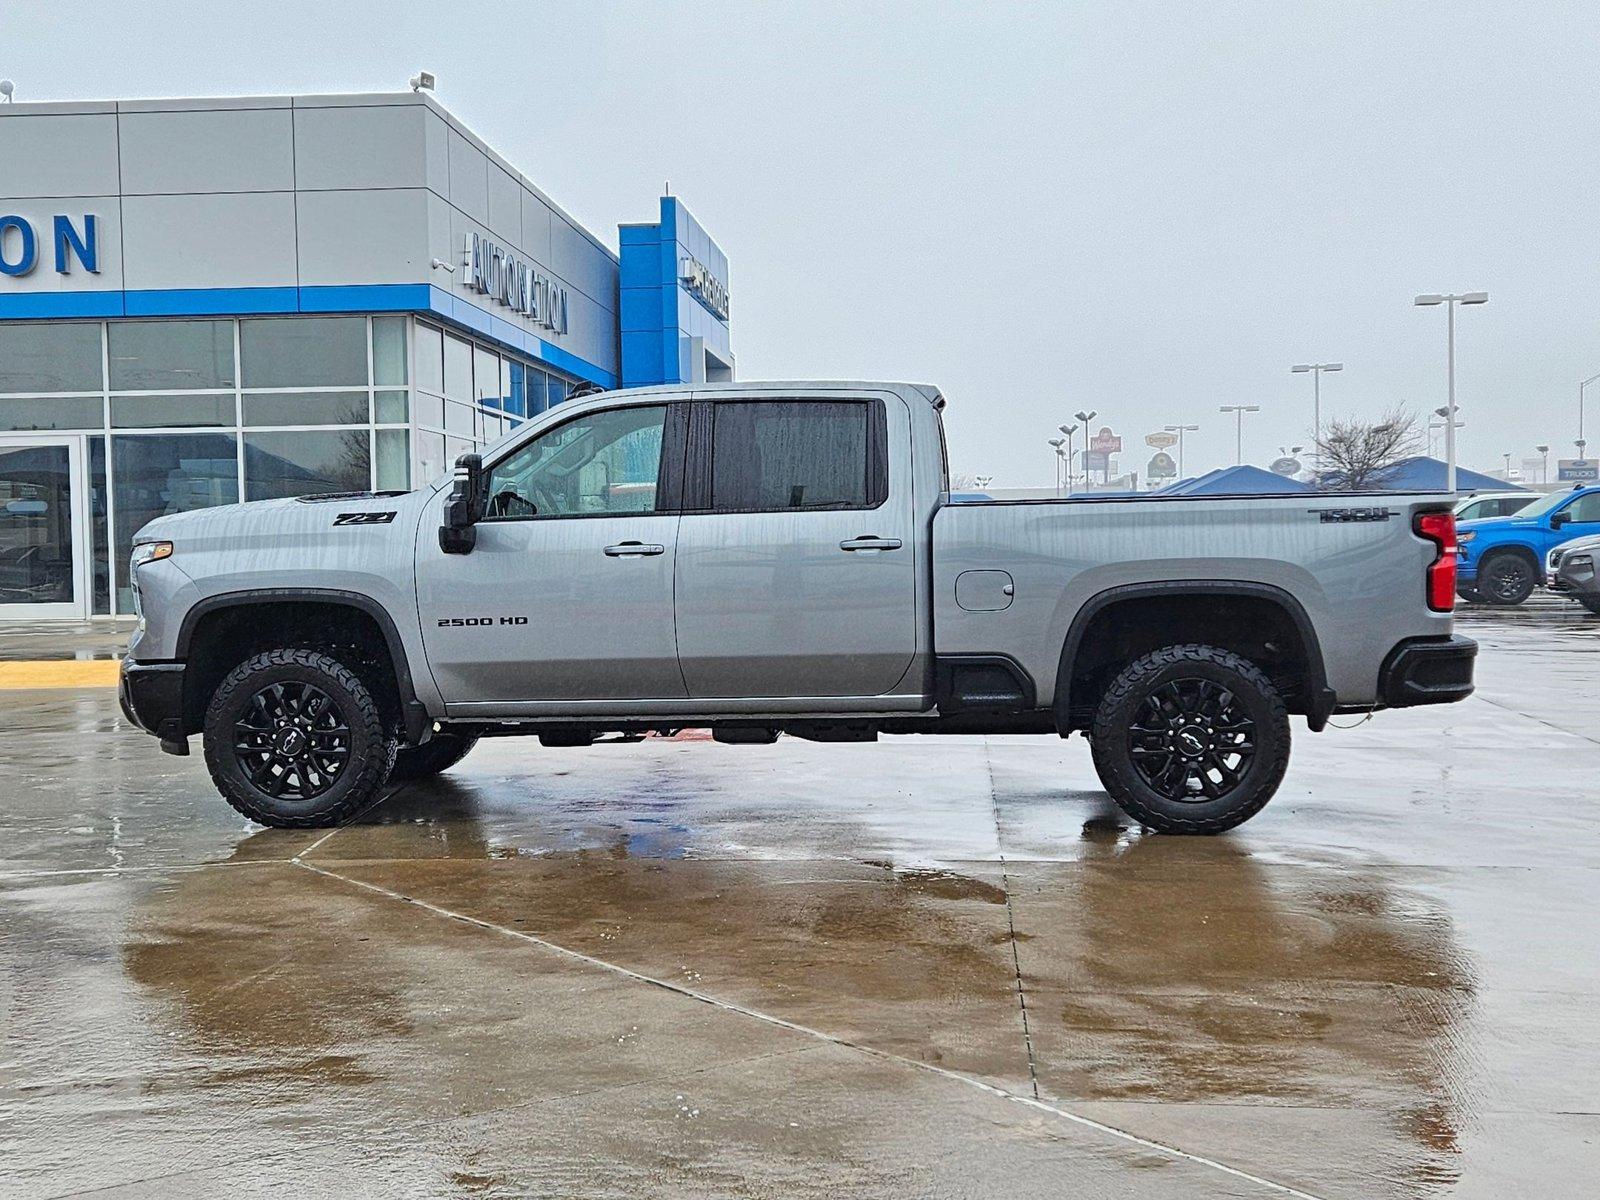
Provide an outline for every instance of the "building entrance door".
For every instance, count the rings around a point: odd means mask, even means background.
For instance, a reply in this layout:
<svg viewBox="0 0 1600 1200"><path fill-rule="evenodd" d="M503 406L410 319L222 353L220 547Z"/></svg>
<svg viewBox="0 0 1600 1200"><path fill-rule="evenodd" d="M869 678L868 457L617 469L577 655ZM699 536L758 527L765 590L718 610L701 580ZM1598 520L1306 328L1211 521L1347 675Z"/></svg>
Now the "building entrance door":
<svg viewBox="0 0 1600 1200"><path fill-rule="evenodd" d="M89 540L82 440L75 436L0 436L0 620L82 619L88 616L89 586Z"/></svg>

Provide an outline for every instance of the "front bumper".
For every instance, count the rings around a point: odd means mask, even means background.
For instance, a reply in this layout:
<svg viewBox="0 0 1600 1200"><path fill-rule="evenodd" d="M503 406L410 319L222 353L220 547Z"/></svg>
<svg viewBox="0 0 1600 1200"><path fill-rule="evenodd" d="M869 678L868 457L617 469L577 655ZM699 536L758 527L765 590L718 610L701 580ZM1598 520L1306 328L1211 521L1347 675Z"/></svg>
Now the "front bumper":
<svg viewBox="0 0 1600 1200"><path fill-rule="evenodd" d="M1440 638L1413 638L1400 642L1388 655L1380 672L1379 691L1384 706L1396 707L1455 702L1466 698L1474 691L1473 672L1478 646L1474 640L1458 636Z"/></svg>
<svg viewBox="0 0 1600 1200"><path fill-rule="evenodd" d="M186 755L189 751L183 720L184 675L185 664L178 662L141 663L124 658L119 677L119 702L123 713L132 724L160 738L162 749L170 753Z"/></svg>

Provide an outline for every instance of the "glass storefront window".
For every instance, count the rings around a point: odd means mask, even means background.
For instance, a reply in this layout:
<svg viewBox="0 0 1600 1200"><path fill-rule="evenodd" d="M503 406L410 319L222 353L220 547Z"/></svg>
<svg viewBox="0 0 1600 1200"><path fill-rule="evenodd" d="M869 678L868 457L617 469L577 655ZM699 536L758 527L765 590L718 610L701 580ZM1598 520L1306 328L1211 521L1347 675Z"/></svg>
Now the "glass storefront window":
<svg viewBox="0 0 1600 1200"><path fill-rule="evenodd" d="M522 363L506 359L507 377L505 388L505 413L521 416L526 412L526 398L525 385L526 369Z"/></svg>
<svg viewBox="0 0 1600 1200"><path fill-rule="evenodd" d="M123 435L112 438L113 478L113 510L118 546L115 556L119 612L131 612L131 596L124 576L134 534L146 523L161 515L238 502L236 436L230 433Z"/></svg>
<svg viewBox="0 0 1600 1200"><path fill-rule="evenodd" d="M323 493L367 491L371 486L369 432L364 428L354 430L246 433L244 444L246 500L255 500Z"/></svg>
<svg viewBox="0 0 1600 1200"><path fill-rule="evenodd" d="M231 388L235 382L232 320L164 320L156 321L113 322L108 325L108 354L111 391L203 389Z"/></svg>
<svg viewBox="0 0 1600 1200"><path fill-rule="evenodd" d="M378 391L375 395L375 421L380 424L392 424L405 423L408 418L408 395L403 389L392 391Z"/></svg>
<svg viewBox="0 0 1600 1200"><path fill-rule="evenodd" d="M448 433L472 437L475 429L474 409L467 405L447 402L445 406L444 427Z"/></svg>
<svg viewBox="0 0 1600 1200"><path fill-rule="evenodd" d="M108 535L108 498L106 490L106 439L102 437L86 438L89 455L89 513L91 528L92 562L92 614L105 615L110 614L110 571Z"/></svg>
<svg viewBox="0 0 1600 1200"><path fill-rule="evenodd" d="M104 423L102 401L97 397L0 398L0 430L19 431L46 430L101 429Z"/></svg>
<svg viewBox="0 0 1600 1200"><path fill-rule="evenodd" d="M101 323L20 323L0 322L0 393L27 393L101 391Z"/></svg>
<svg viewBox="0 0 1600 1200"><path fill-rule="evenodd" d="M441 329L419 323L416 327L415 365L416 369L416 383L419 388L441 395L444 389L443 336Z"/></svg>
<svg viewBox="0 0 1600 1200"><path fill-rule="evenodd" d="M407 319L403 317L374 317L372 321L373 359L373 382L378 385L403 385L407 383L406 364L407 360L405 335Z"/></svg>
<svg viewBox="0 0 1600 1200"><path fill-rule="evenodd" d="M445 456L445 440L442 434L420 431L417 435L417 476L419 484L428 484L434 482L445 474L448 468Z"/></svg>
<svg viewBox="0 0 1600 1200"><path fill-rule="evenodd" d="M243 397L244 424L249 427L319 425L365 425L369 423L367 392L346 392L268 393L245 393Z"/></svg>
<svg viewBox="0 0 1600 1200"><path fill-rule="evenodd" d="M365 317L290 317L249 319L239 322L243 386L250 388L278 388L332 386L367 386L368 378Z"/></svg>
<svg viewBox="0 0 1600 1200"><path fill-rule="evenodd" d="M375 466L375 488L381 491L407 491L410 486L409 438L406 430L377 430L375 434L376 461Z"/></svg>
<svg viewBox="0 0 1600 1200"><path fill-rule="evenodd" d="M415 397L416 413L416 420L419 425L438 429L443 427L445 402L442 398L419 392Z"/></svg>
<svg viewBox="0 0 1600 1200"><path fill-rule="evenodd" d="M460 338L446 335L444 341L444 395L451 399L470 401L474 398L472 377L473 357L472 344Z"/></svg>
<svg viewBox="0 0 1600 1200"><path fill-rule="evenodd" d="M115 428L161 428L211 426L234 426L236 419L236 401L232 392L223 395L201 394L146 396L112 396L111 401L111 421Z"/></svg>
<svg viewBox="0 0 1600 1200"><path fill-rule="evenodd" d="M474 400L485 407L500 408L501 400L499 389L500 370L498 357L494 352L483 347L474 345L474 371L475 377Z"/></svg>

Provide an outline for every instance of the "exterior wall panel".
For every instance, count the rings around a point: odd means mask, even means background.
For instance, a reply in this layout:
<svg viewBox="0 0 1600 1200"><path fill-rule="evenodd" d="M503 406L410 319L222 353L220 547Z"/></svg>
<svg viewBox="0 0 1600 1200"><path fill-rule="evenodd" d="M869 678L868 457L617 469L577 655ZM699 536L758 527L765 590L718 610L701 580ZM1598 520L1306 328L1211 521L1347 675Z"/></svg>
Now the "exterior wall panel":
<svg viewBox="0 0 1600 1200"><path fill-rule="evenodd" d="M443 134L443 125L424 107L411 105L355 107L297 107L294 112L294 140L296 184L302 191L325 189L400 188L429 186L427 124L431 117Z"/></svg>
<svg viewBox="0 0 1600 1200"><path fill-rule="evenodd" d="M291 191L295 183L295 157L291 110L287 106L274 109L124 113L120 118L121 180L124 195L187 193Z"/></svg>
<svg viewBox="0 0 1600 1200"><path fill-rule="evenodd" d="M292 287L297 284L294 196L292 192L125 197L123 236L126 289Z"/></svg>
<svg viewBox="0 0 1600 1200"><path fill-rule="evenodd" d="M119 190L117 163L117 117L114 112L77 114L29 113L0 120L0 195L17 198L116 195Z"/></svg>

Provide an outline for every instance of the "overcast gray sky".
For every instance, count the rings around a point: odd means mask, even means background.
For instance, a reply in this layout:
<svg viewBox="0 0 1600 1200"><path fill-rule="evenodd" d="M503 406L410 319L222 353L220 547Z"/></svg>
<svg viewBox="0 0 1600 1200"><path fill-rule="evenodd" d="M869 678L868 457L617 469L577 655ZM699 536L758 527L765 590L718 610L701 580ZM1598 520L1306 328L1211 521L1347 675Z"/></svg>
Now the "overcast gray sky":
<svg viewBox="0 0 1600 1200"><path fill-rule="evenodd" d="M1445 401L1445 313L1410 307L1415 292L1489 289L1491 304L1461 312L1457 351L1463 463L1487 469L1544 441L1572 454L1579 379L1600 370L1600 6L1592 3L1139 3L1122 0L1068 4L485 3L425 4L232 0L229 4L12 0L0 9L0 70L26 99L396 90L418 66L437 72L439 99L585 224L614 245L616 222L648 219L667 179L730 255L735 347L742 377L872 377L936 381L949 396L952 465L1019 485L1050 482L1048 435L1077 408L1094 408L1134 446L1163 423L1194 422L1188 473L1232 461L1234 428L1219 403L1261 404L1246 426L1245 457L1260 462L1310 435L1310 381L1287 368L1313 358L1347 364L1324 388L1324 414L1374 414L1399 401L1425 411ZM1590 389L1590 441L1600 444L1600 383Z"/></svg>

